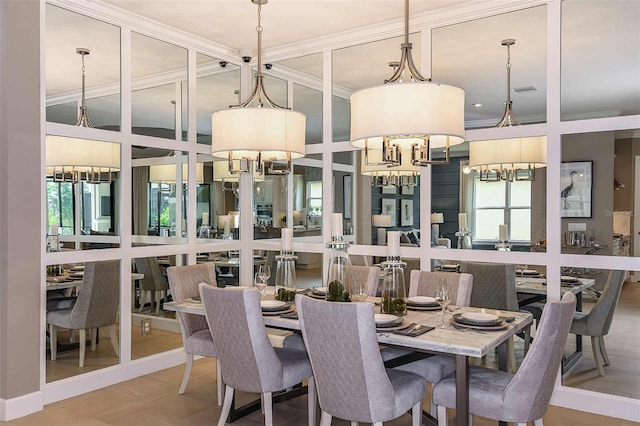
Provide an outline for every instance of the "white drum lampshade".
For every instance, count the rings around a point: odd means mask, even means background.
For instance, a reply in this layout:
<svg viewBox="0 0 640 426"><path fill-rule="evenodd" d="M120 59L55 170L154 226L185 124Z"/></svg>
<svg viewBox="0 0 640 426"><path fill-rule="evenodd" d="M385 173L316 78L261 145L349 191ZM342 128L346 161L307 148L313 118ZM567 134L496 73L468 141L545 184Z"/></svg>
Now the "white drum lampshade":
<svg viewBox="0 0 640 426"><path fill-rule="evenodd" d="M54 171L61 172L80 172L82 173L99 170L103 172L115 172L120 170L120 145L116 143L77 138L52 135L47 135L46 140L46 167L47 175L51 176Z"/></svg>

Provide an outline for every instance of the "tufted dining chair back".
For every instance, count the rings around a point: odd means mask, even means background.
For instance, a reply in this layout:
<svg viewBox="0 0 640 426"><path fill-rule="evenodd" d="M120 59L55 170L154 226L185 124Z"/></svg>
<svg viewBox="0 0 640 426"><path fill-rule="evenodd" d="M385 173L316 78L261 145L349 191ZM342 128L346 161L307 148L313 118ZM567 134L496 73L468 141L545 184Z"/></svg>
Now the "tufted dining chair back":
<svg viewBox="0 0 640 426"><path fill-rule="evenodd" d="M432 272L428 271L412 270L410 278L409 296L428 296L435 297L436 289L437 285L442 282L446 282L452 295L451 299L452 303L458 306L470 306L472 290L474 284L473 275L466 273L438 272L439 271Z"/></svg>

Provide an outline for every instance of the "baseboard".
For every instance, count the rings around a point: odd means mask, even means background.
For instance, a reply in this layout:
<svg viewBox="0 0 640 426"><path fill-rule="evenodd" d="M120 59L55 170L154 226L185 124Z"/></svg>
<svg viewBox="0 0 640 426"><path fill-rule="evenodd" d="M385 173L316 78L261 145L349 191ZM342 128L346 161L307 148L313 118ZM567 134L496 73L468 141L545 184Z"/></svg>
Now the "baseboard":
<svg viewBox="0 0 640 426"><path fill-rule="evenodd" d="M4 399L0 398L0 421L8 421L34 413L42 410L44 406L43 399L43 394L40 390L29 394L9 399Z"/></svg>

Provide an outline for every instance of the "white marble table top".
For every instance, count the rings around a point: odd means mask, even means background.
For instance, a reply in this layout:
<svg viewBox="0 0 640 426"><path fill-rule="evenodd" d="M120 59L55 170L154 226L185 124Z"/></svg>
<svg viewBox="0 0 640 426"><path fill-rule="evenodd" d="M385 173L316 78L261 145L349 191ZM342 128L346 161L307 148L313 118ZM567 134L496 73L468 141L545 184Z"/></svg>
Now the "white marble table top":
<svg viewBox="0 0 640 426"><path fill-rule="evenodd" d="M463 307L453 307L445 313L445 329L439 328L442 323L442 316L441 311L409 311L403 322L408 324L413 322L437 328L416 337L403 336L389 332L378 332L378 341L382 344L398 346L420 351L428 351L467 356L480 358L487 354L515 334L521 331L532 322L532 314L525 312L519 312L499 311L481 308ZM450 323L450 319L454 313L471 311L492 313L506 317L512 317L516 319L503 330L488 331L471 329L456 329ZM200 315L204 315L204 309L200 300L186 299L163 304L165 309ZM266 326L293 331L300 331L300 325L298 320L283 318L279 316L264 316L264 322ZM374 310L378 311L377 305Z"/></svg>
<svg viewBox="0 0 640 426"><path fill-rule="evenodd" d="M547 291L546 278L532 278L524 276L516 278L516 288L517 292L525 293L546 295ZM595 279L589 278L578 278L579 284L567 284L561 283L561 289L562 293L569 291L575 294L579 293L595 284Z"/></svg>

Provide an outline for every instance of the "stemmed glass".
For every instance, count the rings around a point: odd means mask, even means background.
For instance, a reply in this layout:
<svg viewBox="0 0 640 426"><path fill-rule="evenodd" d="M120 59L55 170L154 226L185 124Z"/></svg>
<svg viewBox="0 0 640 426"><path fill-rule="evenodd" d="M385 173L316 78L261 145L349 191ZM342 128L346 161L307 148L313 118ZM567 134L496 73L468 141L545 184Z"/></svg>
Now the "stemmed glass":
<svg viewBox="0 0 640 426"><path fill-rule="evenodd" d="M265 264L260 266L259 269L265 276L266 278L266 284L268 284L268 282L271 276L271 271L270 266Z"/></svg>
<svg viewBox="0 0 640 426"><path fill-rule="evenodd" d="M262 266L261 266L256 273L254 279L254 285L256 289L260 292L260 296L262 296L263 292L267 285L268 279L267 275L265 271Z"/></svg>
<svg viewBox="0 0 640 426"><path fill-rule="evenodd" d="M445 312L447 307L450 302L449 288L447 284L443 282L437 284L435 298L437 303L441 306L442 310L442 323L441 328L445 328Z"/></svg>

